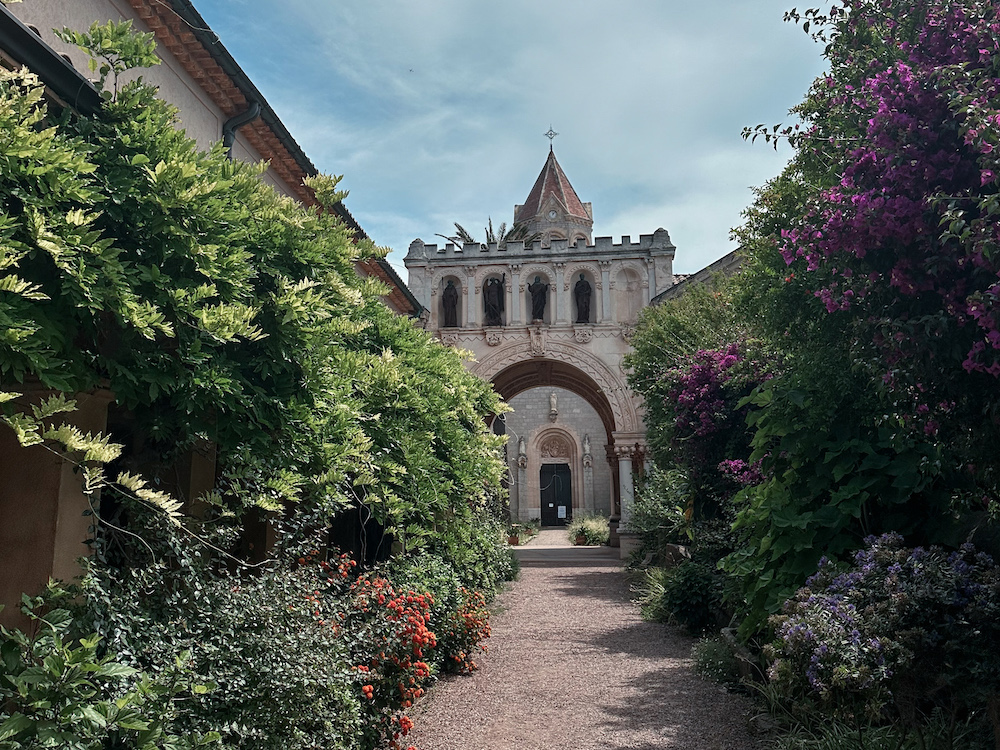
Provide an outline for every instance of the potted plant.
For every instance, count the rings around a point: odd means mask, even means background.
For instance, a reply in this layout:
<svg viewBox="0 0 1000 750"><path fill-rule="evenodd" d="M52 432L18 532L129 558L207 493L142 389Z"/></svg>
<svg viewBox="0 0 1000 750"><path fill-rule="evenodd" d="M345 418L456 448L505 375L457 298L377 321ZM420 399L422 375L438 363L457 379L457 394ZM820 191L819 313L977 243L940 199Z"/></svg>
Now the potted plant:
<svg viewBox="0 0 1000 750"><path fill-rule="evenodd" d="M519 524L510 524L508 535L508 541L509 545L516 546L520 544L521 529Z"/></svg>

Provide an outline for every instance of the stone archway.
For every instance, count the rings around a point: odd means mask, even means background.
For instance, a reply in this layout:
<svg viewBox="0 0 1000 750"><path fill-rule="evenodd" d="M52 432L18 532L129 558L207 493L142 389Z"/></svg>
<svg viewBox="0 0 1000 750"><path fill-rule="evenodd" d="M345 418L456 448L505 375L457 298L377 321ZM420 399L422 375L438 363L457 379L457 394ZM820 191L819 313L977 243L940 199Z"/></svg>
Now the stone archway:
<svg viewBox="0 0 1000 750"><path fill-rule="evenodd" d="M614 432L632 433L640 428L640 418L632 395L620 370L613 370L600 358L590 353L585 346L566 342L547 341L543 339L539 347L535 342L511 344L501 347L501 351L474 364L470 369L479 376L492 382L500 395L506 400L529 388L540 386L559 386L575 392L590 403L601 416L610 444Z"/></svg>
<svg viewBox="0 0 1000 750"><path fill-rule="evenodd" d="M621 498L618 445L621 436L622 410L628 407L621 402L613 403L609 397L610 388L602 387L592 375L565 361L529 357L509 365L492 376L493 386L505 400L513 404L527 398L535 420L523 446L516 446L517 463L511 462L511 509L513 514L528 520L539 506L538 467L555 459L545 455L545 443L558 434L571 449L565 458L572 469L573 506L580 511L609 513L617 520ZM576 407L592 414L590 426L586 429L572 423L581 418L579 414L571 416L565 412L550 414L547 398L554 391L577 397Z"/></svg>

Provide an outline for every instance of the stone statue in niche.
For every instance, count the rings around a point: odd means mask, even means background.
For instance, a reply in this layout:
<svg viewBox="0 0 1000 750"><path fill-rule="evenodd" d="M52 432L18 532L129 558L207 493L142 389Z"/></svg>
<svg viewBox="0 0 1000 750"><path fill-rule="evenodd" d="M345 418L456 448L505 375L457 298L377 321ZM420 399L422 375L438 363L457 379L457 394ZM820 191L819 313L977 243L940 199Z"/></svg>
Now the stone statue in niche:
<svg viewBox="0 0 1000 750"><path fill-rule="evenodd" d="M586 323L590 322L590 306L592 294L592 288L590 284L586 279L584 273L580 273L579 278L574 287L574 293L577 305L577 323Z"/></svg>
<svg viewBox="0 0 1000 750"><path fill-rule="evenodd" d="M449 279L442 295L442 301L444 313L444 318L443 327L458 327L458 316L457 312L459 296L453 280Z"/></svg>
<svg viewBox="0 0 1000 750"><path fill-rule="evenodd" d="M550 407L548 417L550 422L554 422L557 420L558 416L557 393L551 392L549 398Z"/></svg>
<svg viewBox="0 0 1000 750"><path fill-rule="evenodd" d="M591 454L591 442L589 434L585 434L583 440L583 453L588 455Z"/></svg>
<svg viewBox="0 0 1000 750"><path fill-rule="evenodd" d="M524 437L521 437L518 442L518 464L521 468L525 468L527 465L527 452L526 441Z"/></svg>
<svg viewBox="0 0 1000 750"><path fill-rule="evenodd" d="M543 321L545 308L546 307L549 284L541 282L540 276L535 276L534 282L526 288L531 297L531 315L532 321Z"/></svg>
<svg viewBox="0 0 1000 750"><path fill-rule="evenodd" d="M497 326L502 325L502 316L505 306L505 273L501 279L491 278L486 281L483 288L484 304L484 326Z"/></svg>

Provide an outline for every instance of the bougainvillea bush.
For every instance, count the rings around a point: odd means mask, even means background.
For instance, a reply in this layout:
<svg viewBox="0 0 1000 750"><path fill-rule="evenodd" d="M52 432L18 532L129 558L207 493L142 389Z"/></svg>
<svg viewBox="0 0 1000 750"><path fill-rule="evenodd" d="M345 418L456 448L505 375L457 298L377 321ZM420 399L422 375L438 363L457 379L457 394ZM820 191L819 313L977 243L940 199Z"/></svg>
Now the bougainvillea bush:
<svg viewBox="0 0 1000 750"><path fill-rule="evenodd" d="M764 481L744 493L737 525L741 546L726 562L727 570L741 580L747 602L744 634L757 630L815 570L820 556L847 556L867 536L898 530L911 544L958 546L970 533L985 544L989 510L996 511L998 462L994 447L1000 435L996 321L998 209L995 144L1000 143L998 12L995 3L972 0L849 0L824 9L787 14L823 43L829 67L794 111L801 122L783 129L760 128L747 134L790 141L795 153L786 171L760 191L738 235L747 257L738 303L760 323L761 335L788 354L781 375L759 387L749 400L755 462L760 460Z"/></svg>
<svg viewBox="0 0 1000 750"><path fill-rule="evenodd" d="M800 212L780 233L778 249L791 274L799 273L807 290L828 314L849 319L860 346L857 352L898 407L907 411L907 428L960 446L976 469L977 482L992 491L994 469L989 460L978 462L983 442L996 440L999 412L995 393L1000 371L1000 263L997 259L1000 161L1000 14L995 3L978 0L921 0L917 2L848 2L812 19L812 30L829 38L830 73L819 79L798 111L808 126L792 136L810 176L823 171L822 189L808 195Z"/></svg>
<svg viewBox="0 0 1000 750"><path fill-rule="evenodd" d="M777 636L768 648L770 681L787 702L801 710L830 714L858 725L892 722L918 734L938 711L964 723L971 717L984 724L993 723L1000 744L1000 657L995 646L1000 640L1000 570L989 556L967 545L952 553L939 548L907 548L898 534L869 539L847 567L824 560L819 570L772 621Z"/></svg>

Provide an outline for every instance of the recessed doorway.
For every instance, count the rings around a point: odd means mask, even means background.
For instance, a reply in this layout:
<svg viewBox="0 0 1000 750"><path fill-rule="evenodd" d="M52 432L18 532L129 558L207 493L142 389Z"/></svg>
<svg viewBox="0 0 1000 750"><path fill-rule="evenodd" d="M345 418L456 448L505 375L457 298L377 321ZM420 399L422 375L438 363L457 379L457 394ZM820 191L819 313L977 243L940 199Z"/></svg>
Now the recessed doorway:
<svg viewBox="0 0 1000 750"><path fill-rule="evenodd" d="M572 494L571 471L568 463L560 464L543 464L540 469L541 525L546 526L564 526L572 519Z"/></svg>

